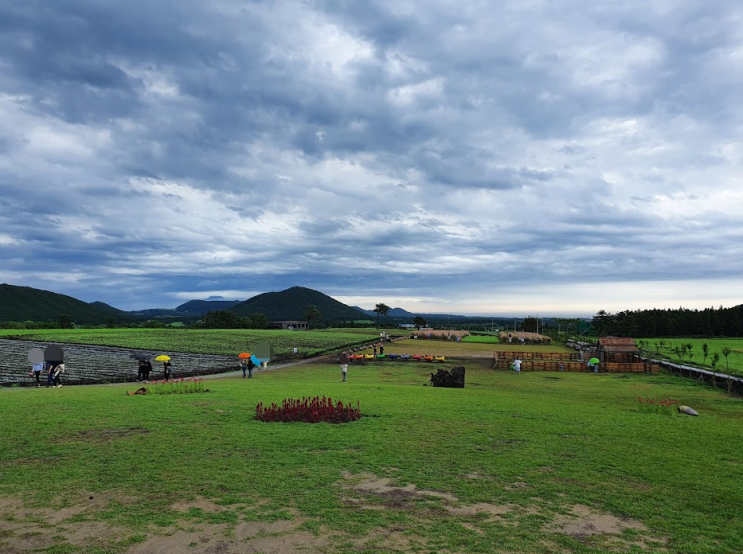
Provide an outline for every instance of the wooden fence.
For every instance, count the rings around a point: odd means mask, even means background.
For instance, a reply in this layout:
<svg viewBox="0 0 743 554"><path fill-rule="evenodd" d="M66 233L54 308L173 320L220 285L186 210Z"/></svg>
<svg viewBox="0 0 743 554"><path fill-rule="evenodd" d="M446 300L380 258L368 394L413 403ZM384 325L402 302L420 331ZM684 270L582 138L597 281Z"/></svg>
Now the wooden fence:
<svg viewBox="0 0 743 554"><path fill-rule="evenodd" d="M496 351L494 355L496 359L503 359L512 360L516 358L521 358L522 360L566 360L575 361L580 360L580 353L546 352L539 352L501 351Z"/></svg>
<svg viewBox="0 0 743 554"><path fill-rule="evenodd" d="M580 372L586 372L593 371L588 367L586 362L578 361L568 361L564 362L554 361L526 360L522 360L521 367L521 371L557 371ZM653 373L653 369L652 364L646 363L601 363L598 371L602 373L609 372ZM509 370L513 359L497 359L495 361L494 369L500 369Z"/></svg>

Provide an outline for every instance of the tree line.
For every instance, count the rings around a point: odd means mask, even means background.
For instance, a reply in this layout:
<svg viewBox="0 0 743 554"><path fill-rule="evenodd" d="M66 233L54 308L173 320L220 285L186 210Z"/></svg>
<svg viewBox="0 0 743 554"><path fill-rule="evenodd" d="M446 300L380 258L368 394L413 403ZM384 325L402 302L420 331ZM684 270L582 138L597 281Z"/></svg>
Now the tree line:
<svg viewBox="0 0 743 554"><path fill-rule="evenodd" d="M592 334L599 336L629 336L638 338L661 337L708 336L739 337L743 335L743 304L729 308L707 308L702 310L680 309L655 309L618 312L614 314L601 310L592 318Z"/></svg>

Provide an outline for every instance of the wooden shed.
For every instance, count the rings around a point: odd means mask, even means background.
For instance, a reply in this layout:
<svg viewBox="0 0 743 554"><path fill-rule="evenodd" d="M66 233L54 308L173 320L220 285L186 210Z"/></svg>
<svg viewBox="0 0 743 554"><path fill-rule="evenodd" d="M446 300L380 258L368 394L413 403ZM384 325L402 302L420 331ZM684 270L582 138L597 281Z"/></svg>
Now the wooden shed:
<svg viewBox="0 0 743 554"><path fill-rule="evenodd" d="M626 363L639 362L640 349L637 347L634 339L627 337L602 337L598 339L598 353L599 357L602 362L609 362Z"/></svg>

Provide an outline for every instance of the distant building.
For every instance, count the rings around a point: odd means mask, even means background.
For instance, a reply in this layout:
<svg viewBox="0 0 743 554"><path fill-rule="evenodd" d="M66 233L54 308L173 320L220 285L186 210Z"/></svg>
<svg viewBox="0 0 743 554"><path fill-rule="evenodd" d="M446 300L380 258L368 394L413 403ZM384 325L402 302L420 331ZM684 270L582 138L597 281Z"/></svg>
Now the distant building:
<svg viewBox="0 0 743 554"><path fill-rule="evenodd" d="M308 330L308 321L297 321L285 320L283 321L270 321L270 328L273 328L287 330Z"/></svg>
<svg viewBox="0 0 743 554"><path fill-rule="evenodd" d="M400 323L402 324L398 324L398 328L405 329L412 329L416 328L416 325L415 324L407 323Z"/></svg>
<svg viewBox="0 0 743 554"><path fill-rule="evenodd" d="M635 339L627 337L600 337L598 341L597 347L600 358L602 362L623 362L628 363L635 362L640 354L640 349L636 346Z"/></svg>

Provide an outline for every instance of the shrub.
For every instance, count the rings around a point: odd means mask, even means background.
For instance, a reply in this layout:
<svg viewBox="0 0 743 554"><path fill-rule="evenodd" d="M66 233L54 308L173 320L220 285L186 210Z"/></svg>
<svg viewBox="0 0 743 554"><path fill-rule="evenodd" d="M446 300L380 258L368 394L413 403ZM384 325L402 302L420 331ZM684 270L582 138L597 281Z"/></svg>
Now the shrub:
<svg viewBox="0 0 743 554"><path fill-rule="evenodd" d="M345 405L339 400L335 406L331 398L317 396L313 398L293 399L284 399L281 407L274 403L269 406L265 406L260 402L256 407L256 419L266 422L295 422L316 423L320 422L335 423L343 423L357 420L361 417L359 403L355 408L351 404Z"/></svg>

